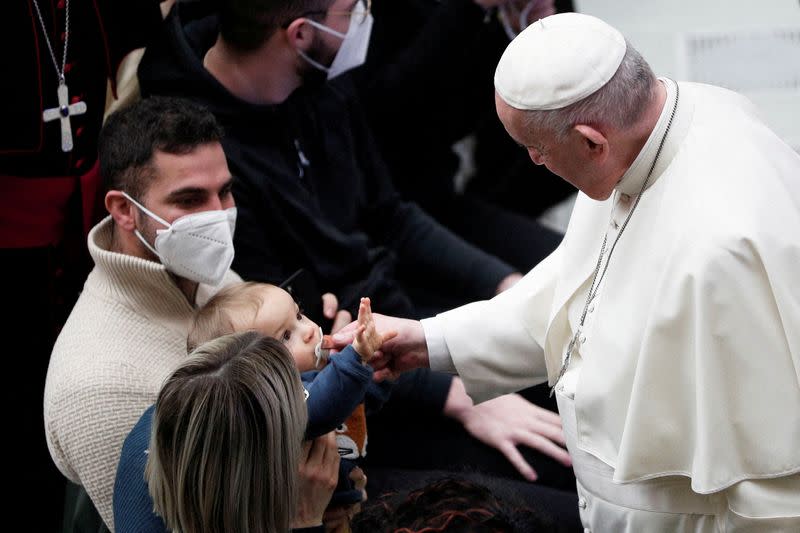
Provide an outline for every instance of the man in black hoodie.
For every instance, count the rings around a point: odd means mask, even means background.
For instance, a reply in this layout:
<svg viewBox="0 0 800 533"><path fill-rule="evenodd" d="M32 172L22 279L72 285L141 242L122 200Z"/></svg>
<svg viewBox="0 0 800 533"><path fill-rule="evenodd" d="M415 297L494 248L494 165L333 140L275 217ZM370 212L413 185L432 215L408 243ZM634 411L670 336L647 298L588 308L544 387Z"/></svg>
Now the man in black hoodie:
<svg viewBox="0 0 800 533"><path fill-rule="evenodd" d="M488 298L514 283L521 276L510 266L470 245L437 223L414 204L402 201L373 140L347 76L325 83L328 64L339 72L356 64L360 48L366 49L364 26L372 23L365 4L351 0L309 0L302 2L267 0L223 1L219 16L193 20L187 5L172 10L164 36L149 46L139 70L142 93L188 97L210 108L227 132L224 146L235 181L234 193L239 210L234 269L246 279L279 283L300 267L311 271L320 290L336 293L342 308L355 312L361 296L371 295L376 311L414 317L434 309L417 310L397 277L431 290L419 294L448 293L445 306L476 298Z"/></svg>
<svg viewBox="0 0 800 533"><path fill-rule="evenodd" d="M223 144L234 180L234 194L238 209L234 269L246 279L278 283L300 267L312 271L320 288L336 294L343 308L354 311L361 296L370 295L378 311L412 317L419 313L397 280L396 269L464 298L488 298L514 283L520 276L511 267L454 236L413 204L402 201L394 188L346 76L325 83L326 79L357 64L366 47L363 24L369 25L368 6L354 0L228 0L221 3L219 17L193 13L197 6L178 3L169 15L162 35L149 45L138 71L142 93L187 97L208 107L227 131ZM464 451L482 446L474 440L454 442L453 426L438 419L422 431L420 408L453 417L481 441L501 450L528 479L537 477L514 445L525 444L551 457L529 456L541 478L559 486L575 485L570 471L549 457L568 464L558 417L512 394L474 407L459 379L430 374L413 383L416 406L407 401L400 409L384 408L385 422L370 420L370 462L383 455L391 457L394 466L421 468L468 462ZM388 436L380 439L382 424Z"/></svg>

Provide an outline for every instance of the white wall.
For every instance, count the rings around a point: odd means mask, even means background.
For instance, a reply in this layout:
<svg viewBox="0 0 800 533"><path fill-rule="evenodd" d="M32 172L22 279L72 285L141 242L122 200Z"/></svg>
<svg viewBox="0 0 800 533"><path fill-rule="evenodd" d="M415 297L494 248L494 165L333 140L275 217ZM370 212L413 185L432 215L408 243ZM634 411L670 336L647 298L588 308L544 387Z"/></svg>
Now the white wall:
<svg viewBox="0 0 800 533"><path fill-rule="evenodd" d="M683 80L709 81L702 78L704 74L720 80L718 84L731 86L749 97L761 110L764 118L779 135L800 153L800 1L795 0L653 0L574 0L576 10L602 18L620 30L646 58L657 74ZM712 55L705 51L706 64L696 61L688 43L697 37L706 38L717 45ZM704 69L714 72L699 72Z"/></svg>

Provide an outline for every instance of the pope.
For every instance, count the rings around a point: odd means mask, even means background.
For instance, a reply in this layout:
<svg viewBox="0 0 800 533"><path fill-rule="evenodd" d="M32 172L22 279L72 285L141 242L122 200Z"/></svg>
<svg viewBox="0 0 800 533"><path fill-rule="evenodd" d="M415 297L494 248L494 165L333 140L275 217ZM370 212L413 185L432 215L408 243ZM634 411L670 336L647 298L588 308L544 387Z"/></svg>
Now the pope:
<svg viewBox="0 0 800 533"><path fill-rule="evenodd" d="M722 88L656 77L644 59L617 30L591 15L568 13L546 17L524 30L506 49L495 71L496 109L505 128L537 165L543 165L581 190L563 243L512 289L488 301L473 303L420 322L378 316L378 329L400 332L372 361L380 379L422 365L459 374L472 398L483 400L547 380L554 387L577 479L581 518L588 531L800 531L800 280L800 157L761 121L751 103L742 96ZM341 345L349 341L352 325L336 338Z"/></svg>

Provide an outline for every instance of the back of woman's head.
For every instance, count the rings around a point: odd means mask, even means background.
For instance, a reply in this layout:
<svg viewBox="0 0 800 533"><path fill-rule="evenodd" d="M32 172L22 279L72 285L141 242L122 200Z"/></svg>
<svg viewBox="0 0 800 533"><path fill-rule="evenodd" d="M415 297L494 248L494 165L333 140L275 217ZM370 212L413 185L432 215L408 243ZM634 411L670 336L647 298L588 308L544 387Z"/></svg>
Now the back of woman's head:
<svg viewBox="0 0 800 533"><path fill-rule="evenodd" d="M307 416L300 378L292 357L280 342L251 331L217 338L199 346L165 383L156 401L146 473L156 512L163 517L168 527L176 532L189 533L235 531L264 533L289 530L297 499L297 475Z"/></svg>
<svg viewBox="0 0 800 533"><path fill-rule="evenodd" d="M435 533L439 532L460 533L533 533L539 531L559 531L551 521L536 510L511 498L505 499L496 496L483 484L469 480L461 476L454 476L434 481L417 490L388 493L368 504L362 512L356 515L352 523L352 533ZM481 476L476 474L470 476L480 480Z"/></svg>

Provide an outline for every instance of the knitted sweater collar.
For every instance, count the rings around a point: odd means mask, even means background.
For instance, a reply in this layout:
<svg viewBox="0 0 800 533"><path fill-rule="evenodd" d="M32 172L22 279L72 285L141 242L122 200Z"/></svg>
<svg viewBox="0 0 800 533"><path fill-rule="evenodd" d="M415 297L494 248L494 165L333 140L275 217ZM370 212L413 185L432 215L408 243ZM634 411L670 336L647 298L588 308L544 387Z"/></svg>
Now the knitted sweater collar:
<svg viewBox="0 0 800 533"><path fill-rule="evenodd" d="M173 277L162 264L138 257L111 251L113 221L109 215L91 230L88 239L89 252L96 264L87 283L87 289L98 290L110 298L149 318L169 323L177 321L176 328L185 334L187 325L185 321L191 318L194 308L177 285ZM204 296L211 292L211 288L201 285L198 289L197 301L205 300Z"/></svg>

